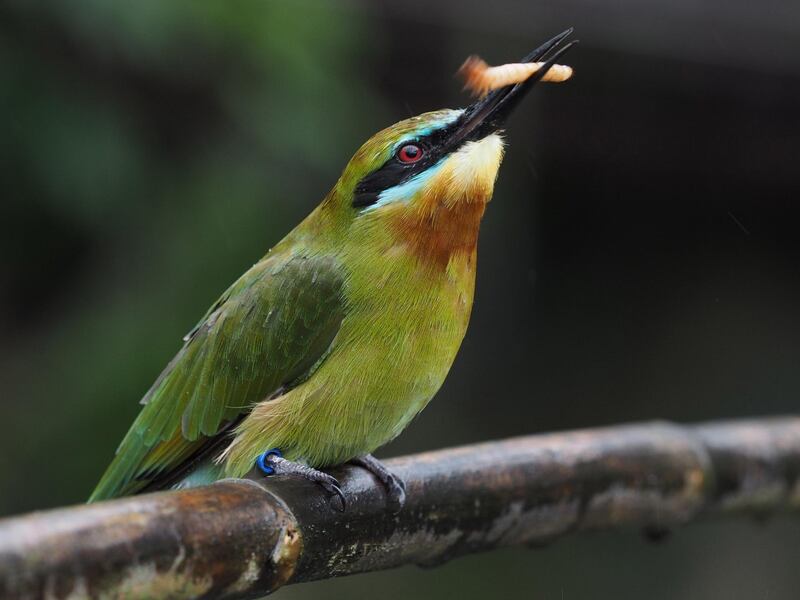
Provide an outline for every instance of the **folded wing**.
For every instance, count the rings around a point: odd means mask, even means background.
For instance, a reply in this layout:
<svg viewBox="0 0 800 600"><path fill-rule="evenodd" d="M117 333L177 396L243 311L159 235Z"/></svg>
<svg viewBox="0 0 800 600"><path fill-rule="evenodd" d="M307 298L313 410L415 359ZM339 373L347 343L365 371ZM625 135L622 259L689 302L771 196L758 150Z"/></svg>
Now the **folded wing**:
<svg viewBox="0 0 800 600"><path fill-rule="evenodd" d="M222 445L229 429L255 404L282 390L289 389L309 376L331 347L345 314L342 292L344 273L332 257L294 254L270 255L255 265L230 287L186 337L184 346L169 364L142 400L144 407L121 444L114 459L91 496L90 502L162 487L170 484L200 457Z"/></svg>

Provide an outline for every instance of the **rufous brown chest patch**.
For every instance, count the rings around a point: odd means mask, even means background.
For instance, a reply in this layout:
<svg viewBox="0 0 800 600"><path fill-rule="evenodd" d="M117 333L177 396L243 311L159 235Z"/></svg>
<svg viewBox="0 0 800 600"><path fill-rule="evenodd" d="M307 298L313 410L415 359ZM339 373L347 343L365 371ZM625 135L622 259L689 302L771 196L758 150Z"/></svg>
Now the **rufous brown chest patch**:
<svg viewBox="0 0 800 600"><path fill-rule="evenodd" d="M398 238L404 241L409 250L422 262L433 264L442 269L446 268L452 255L456 253L471 253L475 248L477 242L480 224L487 202L480 201L458 202L453 205L438 203L423 210L412 210L393 215L391 224Z"/></svg>

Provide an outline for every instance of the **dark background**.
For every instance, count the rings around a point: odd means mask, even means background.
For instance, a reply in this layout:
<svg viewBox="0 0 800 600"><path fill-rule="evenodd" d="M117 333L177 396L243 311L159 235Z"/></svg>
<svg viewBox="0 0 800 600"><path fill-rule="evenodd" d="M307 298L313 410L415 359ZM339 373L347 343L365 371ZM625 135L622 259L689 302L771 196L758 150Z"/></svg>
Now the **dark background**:
<svg viewBox="0 0 800 600"><path fill-rule="evenodd" d="M0 257L0 515L84 501L138 410L137 401L179 346L181 338L222 290L317 204L358 145L377 130L410 114L467 102L452 74L467 54L479 53L492 63L511 61L571 24L582 42L565 60L577 70L568 84L539 86L509 123L509 149L481 235L478 283L471 329L442 392L403 436L379 454L386 456L525 433L649 419L686 421L795 412L800 391L800 280L799 276L800 4L793 2L650 0L527 2L231 2L195 1L111 3L84 0L20 1L0 2L0 171L2 178ZM435 570L406 569L284 589L279 598L318 597L444 598L795 599L800 588L800 523L785 517L765 522L703 522L678 532L662 545L649 545L635 531L582 536L536 551L513 549L462 559Z"/></svg>

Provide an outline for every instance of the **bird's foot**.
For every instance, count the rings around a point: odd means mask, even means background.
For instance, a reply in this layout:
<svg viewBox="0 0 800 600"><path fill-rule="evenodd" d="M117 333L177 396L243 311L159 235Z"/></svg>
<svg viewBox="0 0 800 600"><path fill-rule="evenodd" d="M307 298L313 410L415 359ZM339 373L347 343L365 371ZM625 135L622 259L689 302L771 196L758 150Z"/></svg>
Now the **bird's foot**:
<svg viewBox="0 0 800 600"><path fill-rule="evenodd" d="M337 496L341 505L339 509L343 513L346 509L346 500L337 479L323 472L299 463L285 459L279 449L275 448L262 453L256 460L256 467L266 475L295 475L318 484L331 496Z"/></svg>
<svg viewBox="0 0 800 600"><path fill-rule="evenodd" d="M393 511L397 512L404 506L406 498L405 484L403 480L392 472L371 454L355 458L349 462L362 467L374 475L385 488L388 502Z"/></svg>

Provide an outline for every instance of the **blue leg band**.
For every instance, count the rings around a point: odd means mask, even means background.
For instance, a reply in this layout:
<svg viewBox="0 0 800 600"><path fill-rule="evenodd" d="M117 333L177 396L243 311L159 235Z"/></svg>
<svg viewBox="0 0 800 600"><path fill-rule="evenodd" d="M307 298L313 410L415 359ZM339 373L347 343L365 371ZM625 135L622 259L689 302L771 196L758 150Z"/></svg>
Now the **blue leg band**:
<svg viewBox="0 0 800 600"><path fill-rule="evenodd" d="M275 469L267 463L267 458L270 456L283 457L282 452L278 448L274 448L265 452L258 456L256 460L256 466L266 475L272 475L275 473Z"/></svg>

